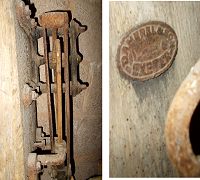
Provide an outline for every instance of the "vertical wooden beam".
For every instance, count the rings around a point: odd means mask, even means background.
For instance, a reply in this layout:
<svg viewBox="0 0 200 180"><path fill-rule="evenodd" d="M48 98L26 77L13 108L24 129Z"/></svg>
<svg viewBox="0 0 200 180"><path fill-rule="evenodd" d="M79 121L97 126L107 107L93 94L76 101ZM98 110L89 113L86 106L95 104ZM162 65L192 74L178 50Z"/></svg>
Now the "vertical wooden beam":
<svg viewBox="0 0 200 180"><path fill-rule="evenodd" d="M6 1L8 0L1 0L0 3L0 125L1 123L0 130L0 179L17 179L15 180L25 179L24 151L23 146L23 124L22 113L20 105L20 94L19 81L17 52L16 30L15 7L15 0Z"/></svg>

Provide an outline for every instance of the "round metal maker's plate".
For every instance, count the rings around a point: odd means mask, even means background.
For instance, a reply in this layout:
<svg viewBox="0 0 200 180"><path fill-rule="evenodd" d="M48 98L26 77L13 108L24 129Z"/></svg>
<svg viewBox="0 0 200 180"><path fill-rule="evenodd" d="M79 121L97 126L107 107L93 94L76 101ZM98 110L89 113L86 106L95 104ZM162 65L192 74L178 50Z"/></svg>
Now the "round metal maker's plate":
<svg viewBox="0 0 200 180"><path fill-rule="evenodd" d="M157 21L150 21L137 27L130 30L125 36L122 40L118 48L117 57L117 62L119 70L121 74L133 80L139 80L144 81L158 76L169 68L172 63L177 51L178 46L178 42L176 34L170 26L165 23Z"/></svg>

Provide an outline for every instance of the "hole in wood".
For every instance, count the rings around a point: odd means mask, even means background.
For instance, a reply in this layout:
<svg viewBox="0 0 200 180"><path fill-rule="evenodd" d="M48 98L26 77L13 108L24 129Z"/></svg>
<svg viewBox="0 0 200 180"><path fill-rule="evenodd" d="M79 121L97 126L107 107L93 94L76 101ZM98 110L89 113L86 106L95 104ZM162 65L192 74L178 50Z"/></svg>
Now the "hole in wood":
<svg viewBox="0 0 200 180"><path fill-rule="evenodd" d="M200 135L200 102L199 102L192 116L190 124L189 131L190 140L193 152L196 155L200 155L200 137L199 139Z"/></svg>

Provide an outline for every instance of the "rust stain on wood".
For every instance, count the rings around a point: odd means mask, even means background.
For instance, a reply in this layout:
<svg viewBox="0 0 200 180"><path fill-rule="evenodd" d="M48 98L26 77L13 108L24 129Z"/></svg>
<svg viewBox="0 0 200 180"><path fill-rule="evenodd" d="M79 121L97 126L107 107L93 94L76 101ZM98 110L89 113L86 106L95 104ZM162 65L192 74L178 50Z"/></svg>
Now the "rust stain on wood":
<svg viewBox="0 0 200 180"><path fill-rule="evenodd" d="M170 26L163 22L155 21L150 21L130 30L124 37L121 42L118 48L117 57L117 63L120 73L124 76L130 79L135 80L139 80L144 81L158 76L164 72L169 68L172 63L177 51L178 46L178 42L176 34L174 30Z"/></svg>

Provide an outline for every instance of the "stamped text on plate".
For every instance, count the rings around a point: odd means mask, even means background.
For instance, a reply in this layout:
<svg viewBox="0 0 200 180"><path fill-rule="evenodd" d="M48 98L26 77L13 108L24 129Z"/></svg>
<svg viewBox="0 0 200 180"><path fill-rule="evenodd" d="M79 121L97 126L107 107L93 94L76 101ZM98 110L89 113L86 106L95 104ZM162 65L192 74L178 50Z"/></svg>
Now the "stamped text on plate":
<svg viewBox="0 0 200 180"><path fill-rule="evenodd" d="M165 23L157 21L153 21L141 25L136 28L132 29L122 40L120 45L118 49L117 58L118 67L121 73L127 77L136 80L140 80L144 81L158 76L169 68L176 54L177 49L178 45L177 37L174 31L170 26Z"/></svg>

